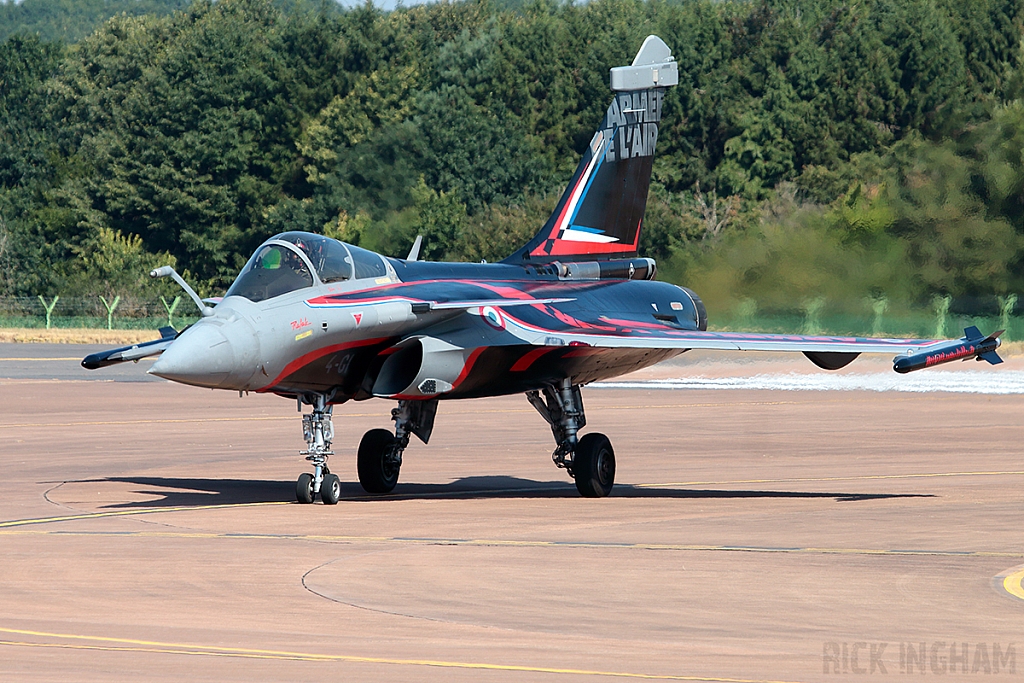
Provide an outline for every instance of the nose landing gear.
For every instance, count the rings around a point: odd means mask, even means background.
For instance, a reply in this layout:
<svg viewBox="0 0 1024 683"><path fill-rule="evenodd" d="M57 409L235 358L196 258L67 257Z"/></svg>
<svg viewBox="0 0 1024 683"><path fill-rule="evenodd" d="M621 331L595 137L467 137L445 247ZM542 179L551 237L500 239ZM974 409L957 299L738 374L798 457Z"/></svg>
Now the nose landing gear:
<svg viewBox="0 0 1024 683"><path fill-rule="evenodd" d="M527 399L551 427L557 446L551 458L557 467L566 469L567 473L574 478L577 489L583 497L606 497L614 486L615 466L614 452L608 437L599 433L590 433L578 439L578 433L586 424L585 416L580 386L572 384L570 379L563 379L558 384L548 385L541 390L526 391Z"/></svg>
<svg viewBox="0 0 1024 683"><path fill-rule="evenodd" d="M334 505L340 500L340 479L330 472L327 466L327 459L334 453L331 449L334 433L332 419L333 406L327 404L331 397L323 394L318 394L310 398L301 398L299 405L301 411L302 402L310 403L313 407L312 413L303 415L303 433L308 449L300 452L313 466L313 473L304 473L299 476L296 485L296 496L298 503L310 504L318 493L325 505Z"/></svg>

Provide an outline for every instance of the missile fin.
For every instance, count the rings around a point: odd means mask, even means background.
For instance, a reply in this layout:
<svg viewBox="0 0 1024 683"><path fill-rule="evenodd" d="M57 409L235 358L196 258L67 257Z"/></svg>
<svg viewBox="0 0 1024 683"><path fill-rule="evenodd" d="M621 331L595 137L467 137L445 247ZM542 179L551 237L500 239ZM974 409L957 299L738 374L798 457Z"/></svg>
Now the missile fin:
<svg viewBox="0 0 1024 683"><path fill-rule="evenodd" d="M972 341L984 339L984 335L980 331L978 327L974 326L968 326L964 331L966 341Z"/></svg>
<svg viewBox="0 0 1024 683"><path fill-rule="evenodd" d="M999 364L1003 362L1002 358L993 350L978 355L976 359L980 361L982 360L986 361L991 364Z"/></svg>
<svg viewBox="0 0 1024 683"><path fill-rule="evenodd" d="M1006 330L1001 329L989 335L984 341L991 341L999 338Z"/></svg>

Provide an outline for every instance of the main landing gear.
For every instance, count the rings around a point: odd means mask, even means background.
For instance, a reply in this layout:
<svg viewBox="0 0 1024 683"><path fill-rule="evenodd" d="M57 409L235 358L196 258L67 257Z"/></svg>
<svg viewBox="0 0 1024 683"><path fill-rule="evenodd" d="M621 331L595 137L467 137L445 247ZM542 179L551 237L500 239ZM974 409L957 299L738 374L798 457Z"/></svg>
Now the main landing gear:
<svg viewBox="0 0 1024 683"><path fill-rule="evenodd" d="M301 411L302 402L310 403L313 407L312 413L303 415L303 433L308 449L301 452L313 466L313 473L304 473L299 476L296 485L296 497L299 503L312 503L318 493L325 505L335 505L340 499L340 481L337 475L330 473L326 462L333 453L331 446L334 434L332 419L333 406L327 404L332 397L321 393L310 398L300 399L299 407Z"/></svg>
<svg viewBox="0 0 1024 683"><path fill-rule="evenodd" d="M590 433L578 439L578 433L586 424L580 385L572 385L571 380L565 379L556 384L548 385L542 389L525 392L529 401L551 427L557 446L552 455L553 462L560 468L564 468L575 481L576 486L581 496L594 498L608 496L614 484L615 466L614 452L608 437L599 433Z"/></svg>
<svg viewBox="0 0 1024 683"><path fill-rule="evenodd" d="M599 433L591 433L580 438L578 433L586 424L580 387L567 379L538 390L527 391L527 398L551 427L556 443L552 458L555 465L567 470L582 497L598 498L608 496L614 486L615 468L614 451L608 437ZM439 402L435 399L414 401L402 400L392 412L395 428L394 434L385 429L374 429L365 433L358 447L357 467L360 484L366 492L376 494L390 493L397 484L404 452L413 434L428 444ZM313 472L301 474L296 483L296 497L299 503L312 503L318 494L324 504L333 505L340 500L340 479L327 468L333 437L331 394L300 398L300 409L303 402L313 406L312 413L303 415L303 434L308 448L300 453L313 465Z"/></svg>
<svg viewBox="0 0 1024 683"><path fill-rule="evenodd" d="M415 435L426 444L429 440L437 410L438 399L431 400L399 401L398 406L392 410L391 415L395 423L395 434L385 429L374 429L365 433L360 443L357 456L357 467L360 484L366 492L377 494L388 493L394 489L398 481L404 449L408 447L411 435Z"/></svg>

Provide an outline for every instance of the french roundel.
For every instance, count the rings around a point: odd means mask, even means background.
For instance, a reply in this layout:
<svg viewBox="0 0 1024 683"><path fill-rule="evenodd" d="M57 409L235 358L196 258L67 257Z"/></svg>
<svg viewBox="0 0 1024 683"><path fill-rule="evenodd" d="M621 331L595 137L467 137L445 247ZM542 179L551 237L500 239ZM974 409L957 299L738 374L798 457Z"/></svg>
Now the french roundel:
<svg viewBox="0 0 1024 683"><path fill-rule="evenodd" d="M505 329L505 321L499 310L493 307L487 306L481 309L481 315L488 324L496 329L503 330Z"/></svg>

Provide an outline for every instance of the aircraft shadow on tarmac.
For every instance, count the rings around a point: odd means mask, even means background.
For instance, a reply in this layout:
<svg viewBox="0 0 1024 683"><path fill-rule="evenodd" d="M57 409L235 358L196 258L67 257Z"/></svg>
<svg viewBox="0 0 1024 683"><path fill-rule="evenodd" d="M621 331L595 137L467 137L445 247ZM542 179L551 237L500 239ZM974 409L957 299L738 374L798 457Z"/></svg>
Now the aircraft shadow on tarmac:
<svg viewBox="0 0 1024 683"><path fill-rule="evenodd" d="M295 485L291 482L263 480L147 477L112 477L93 481L116 482L134 484L144 487L133 491L138 494L157 496L154 500L128 502L108 505L104 508L182 507L295 501ZM472 476L446 484L399 483L394 492L383 496L366 494L357 482L342 482L341 500L401 499L578 498L579 494L571 483L538 481L507 476ZM612 497L627 498L704 499L753 498L794 498L815 499L832 498L839 502L845 502L897 498L932 497L928 494L894 494L769 490L720 490L697 488L657 488L617 484L611 493Z"/></svg>

